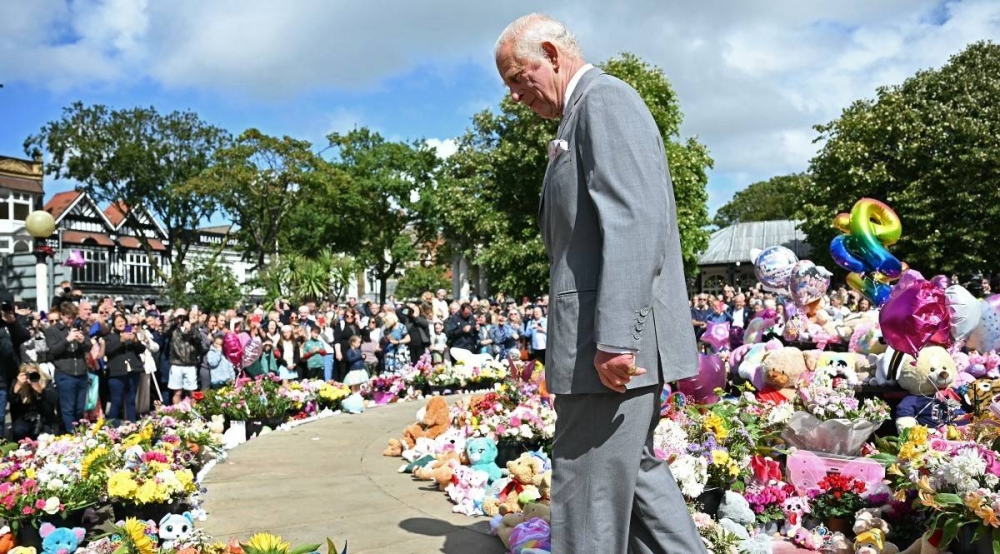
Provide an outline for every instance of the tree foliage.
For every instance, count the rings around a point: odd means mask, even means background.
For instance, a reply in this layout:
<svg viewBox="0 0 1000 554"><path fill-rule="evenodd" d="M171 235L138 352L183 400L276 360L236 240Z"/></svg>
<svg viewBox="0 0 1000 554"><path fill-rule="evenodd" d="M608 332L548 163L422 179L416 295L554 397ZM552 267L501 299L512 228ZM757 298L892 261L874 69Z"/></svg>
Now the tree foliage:
<svg viewBox="0 0 1000 554"><path fill-rule="evenodd" d="M228 267L220 265L216 260L208 259L199 259L191 267L187 275L189 279L187 289L183 295L173 298L174 305L181 306L197 305L204 313L219 313L234 307L244 299L244 293Z"/></svg>
<svg viewBox="0 0 1000 554"><path fill-rule="evenodd" d="M811 178L806 174L801 173L774 177L768 180L754 183L742 190L735 193L734 197L717 211L712 222L720 228L743 222L802 219L807 192L811 184Z"/></svg>
<svg viewBox="0 0 1000 554"><path fill-rule="evenodd" d="M209 166L214 152L228 141L228 132L203 122L194 112L175 112L161 116L153 107L114 110L102 105L85 106L77 102L63 110L61 119L47 123L39 132L25 140L25 152L32 153L43 150L51 155L51 163L46 165L45 172L52 177L72 179L98 203L107 204L119 201L130 207L144 206L164 227L168 240L167 248L171 268L182 268L189 248L188 234L217 210L214 198L185 188L185 184ZM186 278L179 270L170 273L157 262L149 241L141 229L131 229L149 256L151 265L174 295L184 294ZM129 225L136 225L136 218L128 218Z"/></svg>
<svg viewBox="0 0 1000 554"><path fill-rule="evenodd" d="M847 212L860 197L872 197L886 202L901 218L904 234L892 251L909 264L927 274L956 272L964 274L979 270L995 273L1000 271L1000 252L995 247L992 223L1000 217L1000 71L1000 46L989 42L977 42L956 55L940 69L921 71L898 86L879 88L875 99L856 100L837 120L816 127L826 144L810 164L815 185L809 191L804 228L815 251L829 260L829 242L837 232L831 224L836 213Z"/></svg>
<svg viewBox="0 0 1000 554"><path fill-rule="evenodd" d="M351 196L356 199L364 198L364 210L351 216L356 222L353 227L358 246L352 251L361 266L367 269L380 284L380 301L385 302L387 281L397 275L406 264L419 260L421 246L437 239L437 230L432 211L432 188L439 161L435 151L420 140L412 143L387 141L381 135L366 128L359 128L345 134L335 133L328 136L331 147L335 147L338 158L332 164L349 178L347 186L352 189Z"/></svg>
<svg viewBox="0 0 1000 554"><path fill-rule="evenodd" d="M548 160L547 145L556 135L558 123L541 119L527 108L504 97L497 113L488 109L475 115L470 129L460 138L457 152L447 160L438 179L435 204L445 236L455 249L485 269L493 289L510 294L539 295L547 290L549 266L539 232L537 216L541 186ZM690 273L696 269L697 256L707 245L707 171L713 164L705 147L692 138L684 141L678 132L682 117L677 98L663 72L630 53L603 63L602 68L633 86L647 103L663 137L673 182L685 266Z"/></svg>
<svg viewBox="0 0 1000 554"><path fill-rule="evenodd" d="M438 265L417 265L406 269L404 274L400 277L395 290L395 296L400 299L416 299L423 293L427 291L435 292L440 289L450 290L451 284L446 274L446 269Z"/></svg>
<svg viewBox="0 0 1000 554"><path fill-rule="evenodd" d="M311 151L311 143L286 137L280 138L270 136L252 128L242 133L231 145L216 151L212 166L191 182L189 189L196 193L216 199L221 210L238 229L237 236L247 258L255 262L254 270L264 268L266 256L276 260L279 251L279 237L289 215L296 206L309 200L310 194L317 189L317 181L323 179L325 162Z"/></svg>

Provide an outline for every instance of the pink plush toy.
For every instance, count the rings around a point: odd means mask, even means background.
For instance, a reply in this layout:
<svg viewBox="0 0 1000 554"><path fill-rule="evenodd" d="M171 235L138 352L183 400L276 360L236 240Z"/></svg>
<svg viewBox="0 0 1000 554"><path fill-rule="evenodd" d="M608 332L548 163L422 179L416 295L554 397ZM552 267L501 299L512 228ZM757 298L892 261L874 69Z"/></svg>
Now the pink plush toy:
<svg viewBox="0 0 1000 554"><path fill-rule="evenodd" d="M485 497L486 483L489 476L484 472L479 472L452 460L452 476L451 483L444 489L450 500L456 504L452 511L456 513L462 513L469 516L483 515L482 502Z"/></svg>
<svg viewBox="0 0 1000 554"><path fill-rule="evenodd" d="M989 351L984 358L984 363L986 370L986 377L993 379L1000 377L1000 356L994 351Z"/></svg>
<svg viewBox="0 0 1000 554"><path fill-rule="evenodd" d="M782 534L789 537L794 536L795 532L803 526L805 516L811 513L811 510L808 498L804 496L791 496L786 499L782 505L782 510L785 516L785 523L782 530Z"/></svg>

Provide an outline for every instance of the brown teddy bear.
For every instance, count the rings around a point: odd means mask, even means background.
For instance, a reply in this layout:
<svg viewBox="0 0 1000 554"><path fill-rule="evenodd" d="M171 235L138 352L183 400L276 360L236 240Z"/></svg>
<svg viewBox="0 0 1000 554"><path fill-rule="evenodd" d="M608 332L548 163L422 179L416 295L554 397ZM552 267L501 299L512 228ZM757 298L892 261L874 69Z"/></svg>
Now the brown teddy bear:
<svg viewBox="0 0 1000 554"><path fill-rule="evenodd" d="M430 481L435 481L440 490L444 490L447 485L451 482L454 467L451 462L453 461L459 464L468 465L468 461L464 452L460 453L452 451L447 451L438 455L435 460L422 467L414 468L413 475L417 480Z"/></svg>
<svg viewBox="0 0 1000 554"><path fill-rule="evenodd" d="M507 462L506 466L511 479L496 498L487 498L483 503L483 511L490 516L498 514L503 515L520 512L524 504L533 503L542 499L541 488L546 479L543 475L544 464L541 459L528 453L523 453L519 458ZM550 475L547 487L551 486Z"/></svg>
<svg viewBox="0 0 1000 554"><path fill-rule="evenodd" d="M808 370L807 359L800 349L792 347L785 347L767 352L762 362L761 369L765 387L757 393L758 400L780 403L793 399L795 394L795 390L801 378Z"/></svg>
<svg viewBox="0 0 1000 554"><path fill-rule="evenodd" d="M417 422L404 429L402 439L390 439L388 447L384 450L383 455L388 456L401 456L404 449L412 449L415 445L418 438L424 437L434 439L441 435L450 427L451 421L450 409L446 402L443 398L436 396L430 399L423 410L424 414Z"/></svg>
<svg viewBox="0 0 1000 554"><path fill-rule="evenodd" d="M957 378L956 364L948 352L940 346L928 346L921 349L915 362L904 364L899 368L898 385L910 393L896 407L896 424L899 432L918 424L934 429L953 424L962 425L967 418L957 394L950 388Z"/></svg>
<svg viewBox="0 0 1000 554"><path fill-rule="evenodd" d="M524 507L523 511L519 513L509 513L503 516L495 531L497 535L501 540L506 548L509 548L509 540L511 533L516 526L524 522L534 518L539 518L550 523L550 510L548 505L535 503Z"/></svg>

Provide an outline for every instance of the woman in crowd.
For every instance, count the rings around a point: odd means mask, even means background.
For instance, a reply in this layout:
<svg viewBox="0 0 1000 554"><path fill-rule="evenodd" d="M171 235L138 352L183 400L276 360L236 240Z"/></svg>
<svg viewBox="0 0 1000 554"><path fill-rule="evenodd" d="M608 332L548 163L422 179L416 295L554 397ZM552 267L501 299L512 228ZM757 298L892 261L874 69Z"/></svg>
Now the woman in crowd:
<svg viewBox="0 0 1000 554"><path fill-rule="evenodd" d="M356 310L350 308L344 311L343 320L337 325L335 325L334 330L335 339L334 350L336 361L336 370L332 379L342 383L349 369L349 365L346 356L347 351L350 347L350 337L362 334L362 330L358 320L358 315Z"/></svg>
<svg viewBox="0 0 1000 554"><path fill-rule="evenodd" d="M411 338L407 331L406 326L399 322L398 318L394 312L388 312L383 317L383 327L385 340L383 341L386 345L384 348L385 353L384 364L386 372L395 373L399 371L403 366L409 362L409 352L408 345L411 341Z"/></svg>
<svg viewBox="0 0 1000 554"><path fill-rule="evenodd" d="M410 347L410 355L411 363L416 363L427 351L431 344L431 321L433 318L433 304L427 301L423 301L419 306L412 303L408 304L411 314L411 320L409 329L410 333L413 338Z"/></svg>
<svg viewBox="0 0 1000 554"><path fill-rule="evenodd" d="M516 346L517 344L518 334L510 325L505 314L501 312L495 315L496 326L495 324L490 331L490 336L495 346L495 354L501 360L505 360L513 352L519 356Z"/></svg>
<svg viewBox="0 0 1000 554"><path fill-rule="evenodd" d="M269 319L265 330L266 339L271 341L272 345L278 343L281 336L280 332L279 323L276 319ZM262 337L262 341L265 338L265 337Z"/></svg>
<svg viewBox="0 0 1000 554"><path fill-rule="evenodd" d="M10 409L12 440L16 443L26 438L35 439L42 433L58 433L62 427L57 413L58 395L49 380L36 364L23 364L20 369L11 392L9 405Z"/></svg>
<svg viewBox="0 0 1000 554"><path fill-rule="evenodd" d="M280 340L274 345L277 352L277 360L279 367L279 377L283 380L296 380L299 378L298 369L301 354L298 341L293 335L293 329L291 325L286 325L281 328Z"/></svg>
<svg viewBox="0 0 1000 554"><path fill-rule="evenodd" d="M224 335L221 333L215 333L212 344L206 355L206 365L209 371L211 388L216 389L220 388L232 382L235 378L235 372L234 367L230 360L225 357L223 350Z"/></svg>
<svg viewBox="0 0 1000 554"><path fill-rule="evenodd" d="M139 356L146 350L141 336L141 330L128 325L123 314L116 312L112 317L112 330L104 339L104 353L107 358L106 371L107 369L110 407L106 415L107 419L116 420L123 418L131 422L137 421L136 400L140 378L146 369Z"/></svg>
<svg viewBox="0 0 1000 554"><path fill-rule="evenodd" d="M490 333L493 327L490 320L490 313L481 310L476 317L476 321L478 329L477 334L477 349L479 354L485 354L496 357L495 343Z"/></svg>

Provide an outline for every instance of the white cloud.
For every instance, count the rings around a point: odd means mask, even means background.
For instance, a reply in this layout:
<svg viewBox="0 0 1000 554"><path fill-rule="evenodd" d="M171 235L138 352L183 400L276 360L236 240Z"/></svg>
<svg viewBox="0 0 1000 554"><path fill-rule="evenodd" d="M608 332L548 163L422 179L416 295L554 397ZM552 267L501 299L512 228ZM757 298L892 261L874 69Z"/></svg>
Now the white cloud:
<svg viewBox="0 0 1000 554"><path fill-rule="evenodd" d="M452 155L457 151L458 146L455 139L443 139L431 138L426 140L427 145L436 149L438 157L442 159L446 159Z"/></svg>
<svg viewBox="0 0 1000 554"><path fill-rule="evenodd" d="M971 41L1000 38L1000 3L993 0L946 1L930 0L797 0L698 2L559 0L514 3L388 0L378 2L309 0L281 3L264 0L237 0L152 2L125 0L25 0L0 3L0 73L6 81L22 81L55 89L101 86L111 87L149 80L166 88L291 102L299 95L330 89L376 91L388 78L420 70L454 78L453 68L471 61L493 72L492 47L497 34L515 17L536 8L564 20L579 37L590 60L602 60L627 49L664 69L677 91L686 117L683 131L706 142L716 162L713 176L732 183L805 169L816 148L812 125L832 120L854 99L872 96L878 84L896 84L919 69L939 66ZM336 108L325 115L330 130L344 131L367 122L364 108ZM469 115L485 104L482 91L470 91L469 97L455 106Z"/></svg>

